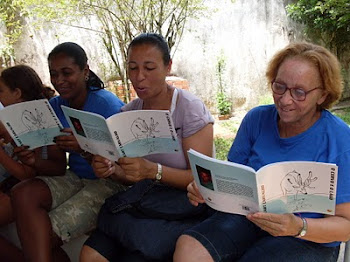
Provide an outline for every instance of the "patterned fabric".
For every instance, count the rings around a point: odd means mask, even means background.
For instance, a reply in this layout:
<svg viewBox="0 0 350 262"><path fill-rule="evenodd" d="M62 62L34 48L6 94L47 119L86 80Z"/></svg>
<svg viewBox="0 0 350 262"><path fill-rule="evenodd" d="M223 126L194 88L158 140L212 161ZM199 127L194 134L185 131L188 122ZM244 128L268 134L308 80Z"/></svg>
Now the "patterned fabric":
<svg viewBox="0 0 350 262"><path fill-rule="evenodd" d="M52 196L53 201L52 205L52 209L49 214L51 221L53 230L65 243L95 228L97 220L97 216L100 209L106 198L117 192L125 189L125 187L110 179L98 179L94 180L88 179L81 179L71 171L68 170L64 176L45 177L37 177L45 182L49 186Z"/></svg>

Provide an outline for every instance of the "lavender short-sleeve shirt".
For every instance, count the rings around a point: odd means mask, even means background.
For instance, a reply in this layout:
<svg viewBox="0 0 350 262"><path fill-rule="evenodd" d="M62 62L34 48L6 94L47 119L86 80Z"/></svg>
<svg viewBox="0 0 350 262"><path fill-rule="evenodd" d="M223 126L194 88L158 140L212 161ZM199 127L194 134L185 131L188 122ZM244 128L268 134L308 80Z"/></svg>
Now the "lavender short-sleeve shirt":
<svg viewBox="0 0 350 262"><path fill-rule="evenodd" d="M180 145L182 143L182 139L189 137L204 128L209 123L213 124L214 120L209 111L201 100L189 92L178 88L178 96L175 109L172 113L172 117ZM182 146L180 151L176 153L171 153L153 154L144 157L153 162L157 162L166 166L181 169L188 169L188 168ZM121 108L122 111L142 110L143 104L143 100L137 98Z"/></svg>

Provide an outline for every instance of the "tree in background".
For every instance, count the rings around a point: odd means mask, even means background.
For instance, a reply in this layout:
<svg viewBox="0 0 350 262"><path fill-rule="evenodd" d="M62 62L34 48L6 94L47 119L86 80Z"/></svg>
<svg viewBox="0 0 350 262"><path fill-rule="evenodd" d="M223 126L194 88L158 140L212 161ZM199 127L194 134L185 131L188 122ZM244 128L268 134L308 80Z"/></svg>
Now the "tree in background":
<svg viewBox="0 0 350 262"><path fill-rule="evenodd" d="M1 0L0 9L0 26L2 25L4 28L4 33L2 41L1 39L0 54L0 69L11 66L15 64L14 47L18 39L21 35L22 30L23 26L23 22L22 17L26 15L23 9L22 10L23 1L19 0Z"/></svg>
<svg viewBox="0 0 350 262"><path fill-rule="evenodd" d="M181 40L187 20L190 18L194 18L200 14L205 10L203 4L204 0L26 0L22 7L28 14L28 16L40 23L62 23L90 30L98 31L104 45L112 61L116 74L113 78L121 80L125 90L126 97L125 102L130 101L130 92L129 83L127 79L127 67L126 63L127 51L127 47L131 40L137 35L143 32L154 32L163 35L167 41L172 54L174 54L177 46ZM97 20L100 27L98 29L76 23L82 20L82 18L87 19L91 18Z"/></svg>
<svg viewBox="0 0 350 262"><path fill-rule="evenodd" d="M306 38L313 42L323 45L332 51L338 58L342 65L343 69L346 90L350 90L350 4L349 0L298 0L293 3L286 6L286 8L289 16L295 21L305 25L305 32Z"/></svg>

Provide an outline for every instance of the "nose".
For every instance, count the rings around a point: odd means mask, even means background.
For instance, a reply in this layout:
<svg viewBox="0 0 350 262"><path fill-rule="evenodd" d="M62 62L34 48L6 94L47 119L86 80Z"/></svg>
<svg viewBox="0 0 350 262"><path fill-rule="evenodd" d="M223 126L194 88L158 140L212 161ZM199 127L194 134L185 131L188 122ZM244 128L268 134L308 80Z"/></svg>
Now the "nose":
<svg viewBox="0 0 350 262"><path fill-rule="evenodd" d="M56 83L59 84L63 82L64 82L64 78L62 74L58 74L58 76L56 78Z"/></svg>
<svg viewBox="0 0 350 262"><path fill-rule="evenodd" d="M291 90L289 89L287 89L285 93L282 96L281 94L279 100L282 104L286 105L284 104L289 104L293 102L294 101L292 96L291 94Z"/></svg>
<svg viewBox="0 0 350 262"><path fill-rule="evenodd" d="M137 80L140 81L144 80L145 78L145 73L143 69L139 69L137 73Z"/></svg>

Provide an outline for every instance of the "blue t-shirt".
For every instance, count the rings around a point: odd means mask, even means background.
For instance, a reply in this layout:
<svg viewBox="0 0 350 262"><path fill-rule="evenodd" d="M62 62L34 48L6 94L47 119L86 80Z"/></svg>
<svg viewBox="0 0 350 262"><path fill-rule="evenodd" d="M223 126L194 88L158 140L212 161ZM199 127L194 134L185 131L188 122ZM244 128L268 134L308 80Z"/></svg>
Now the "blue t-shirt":
<svg viewBox="0 0 350 262"><path fill-rule="evenodd" d="M92 91L89 89L88 93L87 98L84 105L82 110L99 114L106 118L110 117L110 116L120 112L121 108L124 104L116 95L108 91L103 89ZM70 169L77 175L82 178L94 179L96 177L90 164L78 154L74 152L69 152L69 159L68 164ZM63 99L59 96L50 99L50 103L61 122L64 127L69 127L68 123L64 116L61 105L69 106L68 101Z"/></svg>
<svg viewBox="0 0 350 262"><path fill-rule="evenodd" d="M350 128L343 121L326 110L321 111L321 116L316 123L307 130L299 135L288 138L280 138L277 124L278 118L278 114L274 105L256 107L248 112L242 122L228 156L229 161L246 165L251 167L256 170L270 163L285 161L312 161L334 163L338 166L338 176L336 202L338 204L350 202ZM325 215L313 213L303 213L302 216L312 218L322 217ZM339 242L334 242L324 245L331 246L339 245Z"/></svg>

